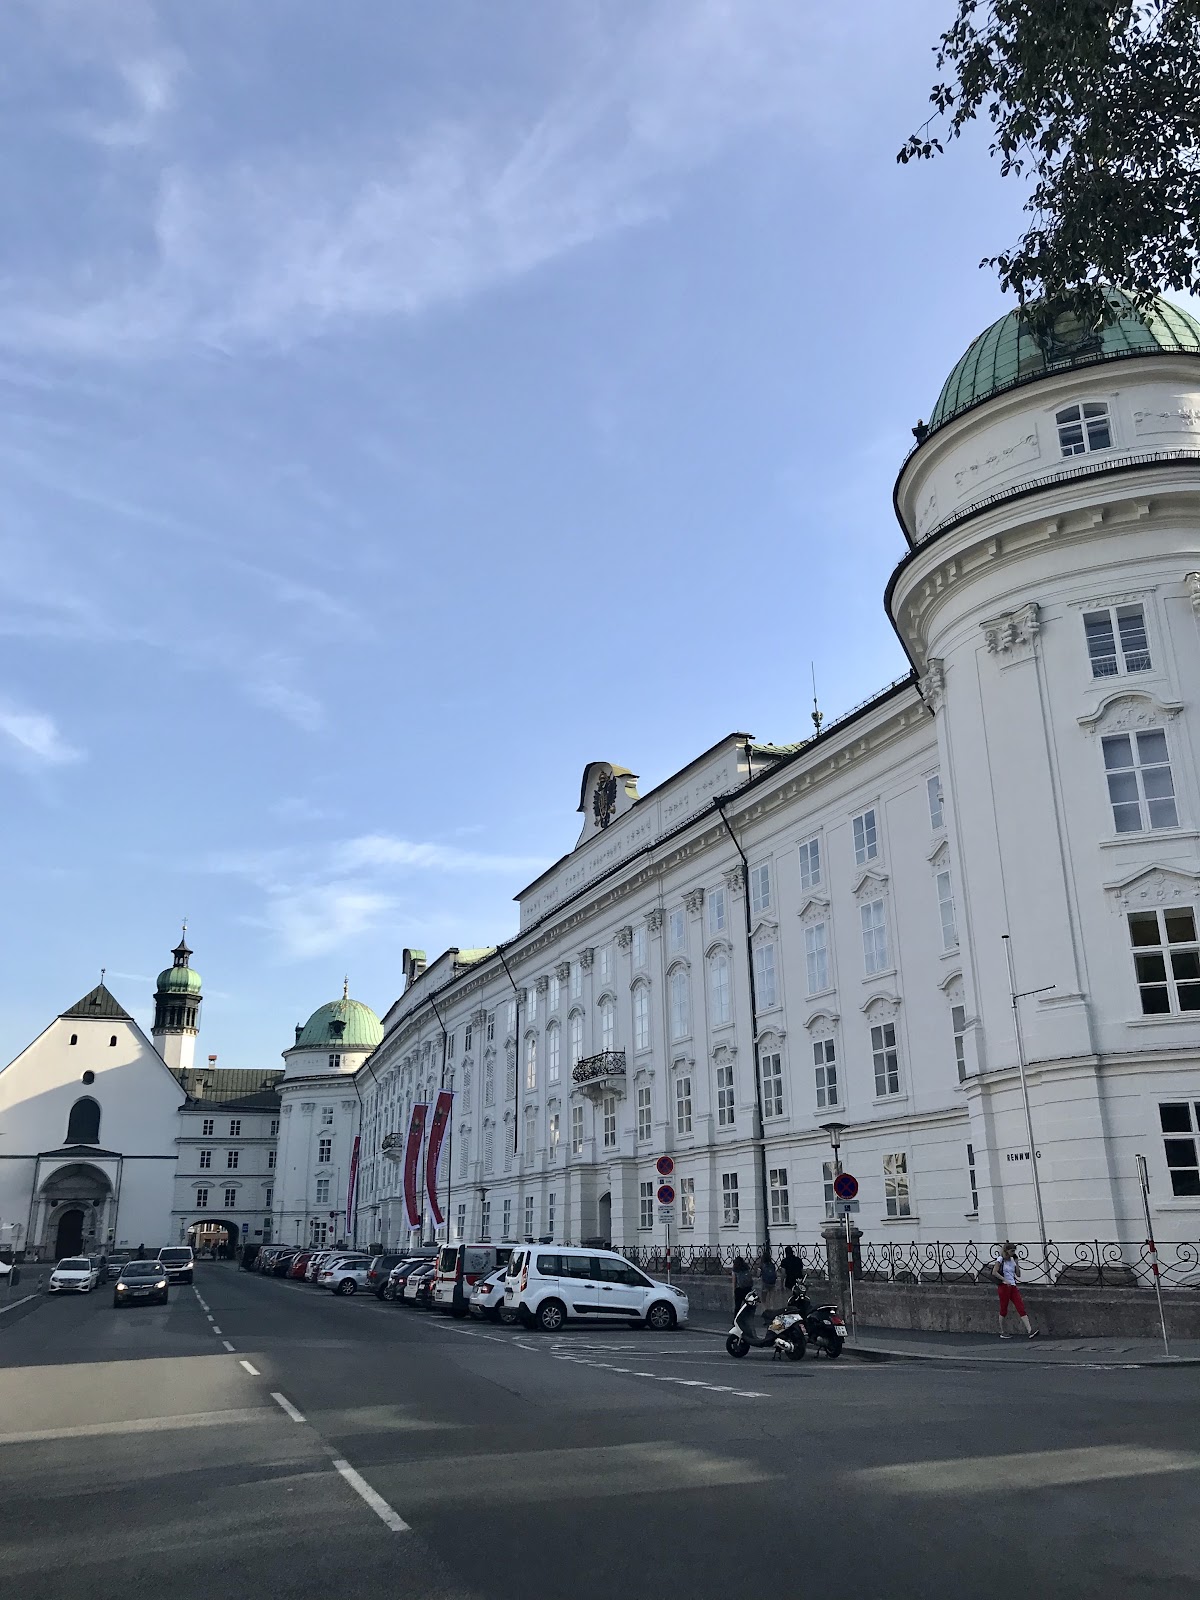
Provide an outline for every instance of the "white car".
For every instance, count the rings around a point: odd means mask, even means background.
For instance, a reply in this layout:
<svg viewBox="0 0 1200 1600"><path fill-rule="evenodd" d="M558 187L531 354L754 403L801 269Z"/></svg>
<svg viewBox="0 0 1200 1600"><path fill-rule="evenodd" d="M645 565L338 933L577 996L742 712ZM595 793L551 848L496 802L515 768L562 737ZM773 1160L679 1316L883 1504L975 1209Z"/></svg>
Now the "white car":
<svg viewBox="0 0 1200 1600"><path fill-rule="evenodd" d="M505 1291L507 1276L506 1265L475 1284L472 1289L469 1302L470 1315L508 1324L516 1322L516 1311L507 1307L505 1301Z"/></svg>
<svg viewBox="0 0 1200 1600"><path fill-rule="evenodd" d="M50 1293L72 1292L89 1293L100 1282L100 1268L98 1262L86 1257L63 1258L55 1267L49 1278L48 1289Z"/></svg>
<svg viewBox="0 0 1200 1600"><path fill-rule="evenodd" d="M620 1320L662 1332L688 1322L689 1299L679 1288L652 1279L617 1252L561 1246L547 1247L532 1245L515 1250L507 1268L505 1303L529 1326L556 1333L569 1318L609 1324Z"/></svg>
<svg viewBox="0 0 1200 1600"><path fill-rule="evenodd" d="M320 1265L315 1281L320 1288L330 1288L340 1284L343 1279L343 1269L362 1269L363 1281L361 1285L355 1280L355 1288L365 1285L365 1273L370 1264L368 1258L351 1256L332 1256ZM340 1292L355 1292L352 1290ZM344 1276L349 1277L348 1271Z"/></svg>

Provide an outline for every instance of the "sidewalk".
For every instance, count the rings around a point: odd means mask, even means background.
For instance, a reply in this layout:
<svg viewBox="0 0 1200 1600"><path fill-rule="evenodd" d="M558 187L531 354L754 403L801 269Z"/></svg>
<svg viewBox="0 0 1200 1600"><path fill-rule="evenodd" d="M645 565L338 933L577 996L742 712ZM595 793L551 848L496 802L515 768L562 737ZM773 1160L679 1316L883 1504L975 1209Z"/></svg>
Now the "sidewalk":
<svg viewBox="0 0 1200 1600"><path fill-rule="evenodd" d="M974 1334L925 1333L872 1327L860 1329L858 1339L847 1339L844 1355L868 1361L931 1361L943 1363L1000 1364L1052 1366L1200 1366L1200 1340L1172 1340L1170 1360L1164 1356L1161 1340L1114 1337L1055 1339L1040 1336L1031 1342L1020 1334L1005 1342L997 1336ZM724 1337L732 1324L732 1307L728 1314L697 1309L690 1314L689 1332Z"/></svg>

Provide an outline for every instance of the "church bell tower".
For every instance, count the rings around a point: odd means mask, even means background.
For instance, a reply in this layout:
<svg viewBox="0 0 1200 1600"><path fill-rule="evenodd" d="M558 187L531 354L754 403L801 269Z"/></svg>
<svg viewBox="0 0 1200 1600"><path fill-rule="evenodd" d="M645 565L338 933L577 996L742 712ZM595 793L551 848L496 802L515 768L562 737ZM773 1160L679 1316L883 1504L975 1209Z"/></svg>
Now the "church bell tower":
<svg viewBox="0 0 1200 1600"><path fill-rule="evenodd" d="M158 975L155 994L155 1010L152 1035L156 1047L169 1068L174 1071L190 1069L193 1065L202 999L200 975L188 964L193 951L186 945L186 922L180 942L173 951L173 964Z"/></svg>

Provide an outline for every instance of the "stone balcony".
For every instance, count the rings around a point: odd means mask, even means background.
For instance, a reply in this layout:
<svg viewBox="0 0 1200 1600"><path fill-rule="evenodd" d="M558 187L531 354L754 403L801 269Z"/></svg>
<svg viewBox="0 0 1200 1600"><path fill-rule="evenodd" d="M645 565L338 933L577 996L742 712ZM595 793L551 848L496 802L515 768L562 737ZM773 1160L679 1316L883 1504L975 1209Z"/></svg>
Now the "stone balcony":
<svg viewBox="0 0 1200 1600"><path fill-rule="evenodd" d="M616 1094L622 1096L626 1093L626 1059L624 1050L609 1050L581 1059L572 1070L573 1087L582 1091L594 1103L598 1103L607 1094Z"/></svg>
<svg viewBox="0 0 1200 1600"><path fill-rule="evenodd" d="M394 1160L402 1160L404 1151L405 1137L402 1133L393 1132L385 1135L382 1140L381 1145L382 1154Z"/></svg>

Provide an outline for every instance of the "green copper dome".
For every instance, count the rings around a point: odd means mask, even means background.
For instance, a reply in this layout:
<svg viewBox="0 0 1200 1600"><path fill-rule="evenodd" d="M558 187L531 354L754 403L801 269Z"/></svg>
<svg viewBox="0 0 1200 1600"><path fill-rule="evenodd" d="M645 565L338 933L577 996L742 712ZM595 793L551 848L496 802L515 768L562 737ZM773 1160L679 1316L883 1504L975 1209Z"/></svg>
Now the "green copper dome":
<svg viewBox="0 0 1200 1600"><path fill-rule="evenodd" d="M366 1005L345 996L339 1000L320 1006L302 1027L298 1029L293 1049L326 1049L371 1050L379 1043L383 1035L382 1024L374 1012Z"/></svg>
<svg viewBox="0 0 1200 1600"><path fill-rule="evenodd" d="M162 971L158 976L156 983L156 991L160 994L177 994L200 995L202 986L201 977L195 970L187 966L173 966Z"/></svg>
<svg viewBox="0 0 1200 1600"><path fill-rule="evenodd" d="M1087 330L1068 314L1058 318L1050 335L1036 340L1022 310L1009 311L974 340L945 382L929 423L931 430L991 396L1028 381L1097 362L1156 353L1200 353L1200 322L1159 296L1143 320L1134 313L1129 297L1119 290L1108 289L1109 301L1122 312L1116 321L1097 331Z"/></svg>

